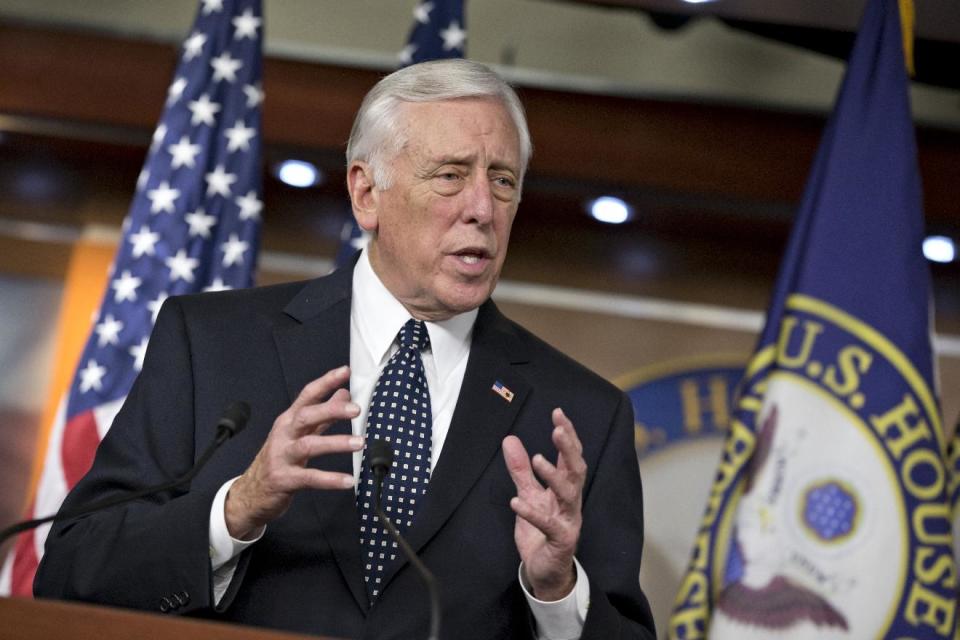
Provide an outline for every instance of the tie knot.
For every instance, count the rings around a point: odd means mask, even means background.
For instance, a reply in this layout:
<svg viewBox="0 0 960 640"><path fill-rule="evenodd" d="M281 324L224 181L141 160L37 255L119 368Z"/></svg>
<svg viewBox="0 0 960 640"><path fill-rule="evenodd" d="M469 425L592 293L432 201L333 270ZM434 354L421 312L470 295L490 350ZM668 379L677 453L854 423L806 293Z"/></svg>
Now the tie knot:
<svg viewBox="0 0 960 640"><path fill-rule="evenodd" d="M401 329L398 335L398 342L401 348L414 347L421 351L425 349L429 346L429 336L425 325L423 321L410 318Z"/></svg>

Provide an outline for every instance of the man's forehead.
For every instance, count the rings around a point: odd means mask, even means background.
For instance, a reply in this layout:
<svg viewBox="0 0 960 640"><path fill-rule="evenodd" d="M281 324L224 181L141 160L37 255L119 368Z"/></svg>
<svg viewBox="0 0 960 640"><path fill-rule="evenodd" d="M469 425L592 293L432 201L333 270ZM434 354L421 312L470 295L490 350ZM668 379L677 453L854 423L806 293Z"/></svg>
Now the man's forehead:
<svg viewBox="0 0 960 640"><path fill-rule="evenodd" d="M438 100L418 101L401 101L401 106L398 112L400 124L403 124L410 121L419 120L426 114L430 116L435 116L440 113L448 112L452 114L457 113L462 113L469 109L479 108L492 113L501 112L510 125L512 129L516 130L516 126L505 103L499 98L495 96L471 96Z"/></svg>
<svg viewBox="0 0 960 640"><path fill-rule="evenodd" d="M484 135L501 131L500 126L504 125L509 132L510 142L515 142L519 154L519 132L505 104L499 98L482 96L419 102L404 102L397 119L398 131L404 139L402 146L408 149L412 147L432 153L440 152L442 148L466 139L477 133ZM473 128L474 121L478 128Z"/></svg>

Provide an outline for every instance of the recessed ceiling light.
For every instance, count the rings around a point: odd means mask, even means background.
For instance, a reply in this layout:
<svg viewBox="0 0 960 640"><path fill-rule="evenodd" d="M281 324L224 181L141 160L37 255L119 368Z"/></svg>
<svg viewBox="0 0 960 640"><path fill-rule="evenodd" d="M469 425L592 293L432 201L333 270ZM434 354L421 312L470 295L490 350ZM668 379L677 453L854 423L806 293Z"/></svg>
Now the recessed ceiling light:
<svg viewBox="0 0 960 640"><path fill-rule="evenodd" d="M925 238L923 245L923 251L924 255L929 261L941 263L948 263L953 262L956 258L956 246L954 241L950 237L938 235Z"/></svg>
<svg viewBox="0 0 960 640"><path fill-rule="evenodd" d="M319 184L323 181L324 177L321 171L312 163L300 160L288 159L278 164L275 170L275 174L278 179L287 185L300 188L305 188L315 186Z"/></svg>
<svg viewBox="0 0 960 640"><path fill-rule="evenodd" d="M632 211L628 204L620 198L609 196L603 196L596 199L590 203L589 210L592 217L601 222L612 224L620 224L628 221L632 216Z"/></svg>

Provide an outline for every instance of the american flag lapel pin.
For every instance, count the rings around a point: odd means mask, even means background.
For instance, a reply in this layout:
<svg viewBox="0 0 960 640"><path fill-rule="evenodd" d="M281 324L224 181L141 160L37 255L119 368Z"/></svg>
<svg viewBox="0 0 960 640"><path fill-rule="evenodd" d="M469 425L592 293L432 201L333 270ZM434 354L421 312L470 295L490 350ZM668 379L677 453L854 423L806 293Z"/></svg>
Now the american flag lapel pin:
<svg viewBox="0 0 960 640"><path fill-rule="evenodd" d="M508 388L499 380L496 380L492 387L493 391L500 396L509 403L513 400L515 394Z"/></svg>

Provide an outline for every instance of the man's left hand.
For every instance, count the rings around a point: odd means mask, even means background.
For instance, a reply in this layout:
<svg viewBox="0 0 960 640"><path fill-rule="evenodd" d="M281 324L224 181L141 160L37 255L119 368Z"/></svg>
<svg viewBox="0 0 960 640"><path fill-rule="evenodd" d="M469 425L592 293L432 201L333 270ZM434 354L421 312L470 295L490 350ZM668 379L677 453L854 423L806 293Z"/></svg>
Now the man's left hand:
<svg viewBox="0 0 960 640"><path fill-rule="evenodd" d="M587 468L582 455L582 447L573 425L560 408L552 412L553 429L552 439L559 453L556 465L552 464L539 453L530 458L524 446L516 436L509 436L504 439L502 446L506 466L517 489L517 496L511 499L510 506L517 515L515 527L515 541L523 564L525 575L533 590L533 596L542 601L555 601L566 597L576 585L576 573L573 560L582 524L582 494Z"/></svg>

